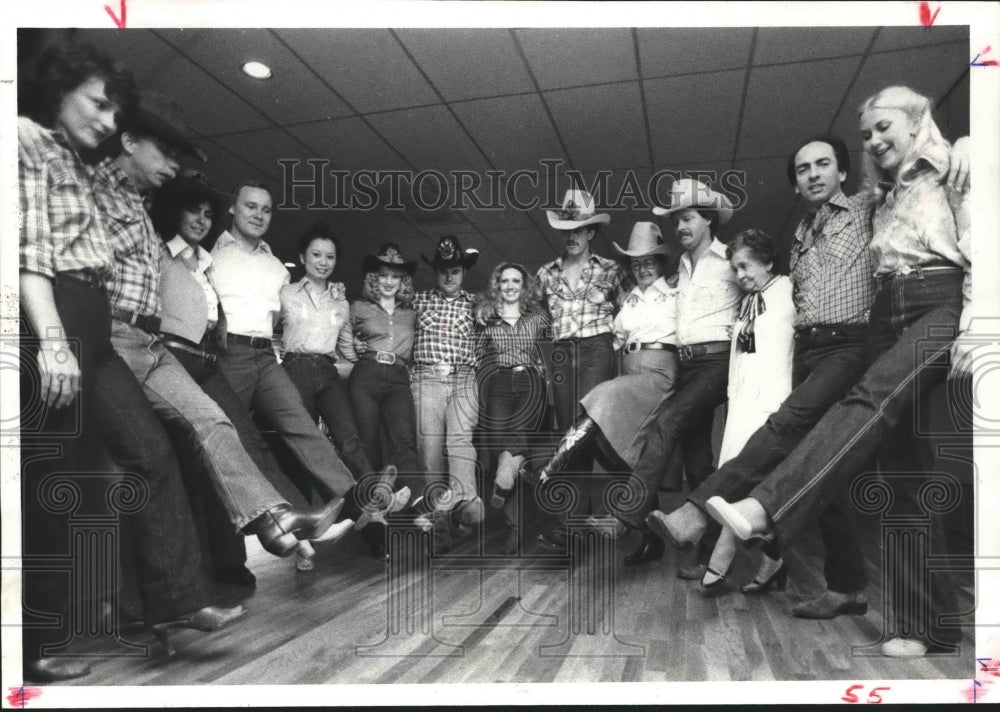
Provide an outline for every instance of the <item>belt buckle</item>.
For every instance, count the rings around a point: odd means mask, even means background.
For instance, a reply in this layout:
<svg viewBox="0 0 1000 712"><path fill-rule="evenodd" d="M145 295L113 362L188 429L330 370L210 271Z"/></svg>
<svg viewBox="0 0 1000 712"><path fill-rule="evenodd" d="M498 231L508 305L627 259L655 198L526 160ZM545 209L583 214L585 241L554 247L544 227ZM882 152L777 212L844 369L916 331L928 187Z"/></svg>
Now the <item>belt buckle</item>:
<svg viewBox="0 0 1000 712"><path fill-rule="evenodd" d="M452 371L452 364L445 362L437 363L432 365L433 372L437 375L443 376L450 375Z"/></svg>
<svg viewBox="0 0 1000 712"><path fill-rule="evenodd" d="M396 362L396 354L392 352L377 351L375 357L375 361L381 364L388 365L394 365Z"/></svg>
<svg viewBox="0 0 1000 712"><path fill-rule="evenodd" d="M681 346L678 346L678 357L682 360L689 360L693 355L692 351L692 347L685 345Z"/></svg>
<svg viewBox="0 0 1000 712"><path fill-rule="evenodd" d="M512 367L512 372L518 373L526 371L528 367L523 365L520 365Z"/></svg>
<svg viewBox="0 0 1000 712"><path fill-rule="evenodd" d="M625 353L633 353L641 349L641 342L631 342L625 345Z"/></svg>

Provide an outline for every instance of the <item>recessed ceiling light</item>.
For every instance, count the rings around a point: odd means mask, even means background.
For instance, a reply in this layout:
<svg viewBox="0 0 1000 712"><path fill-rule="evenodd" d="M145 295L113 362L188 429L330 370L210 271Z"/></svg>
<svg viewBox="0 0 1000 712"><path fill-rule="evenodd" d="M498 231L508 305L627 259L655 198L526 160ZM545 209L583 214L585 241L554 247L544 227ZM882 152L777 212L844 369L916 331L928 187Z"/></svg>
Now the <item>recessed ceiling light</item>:
<svg viewBox="0 0 1000 712"><path fill-rule="evenodd" d="M266 65L260 62L254 61L249 61L242 65L242 71L247 75L256 79L269 79L272 75L270 68Z"/></svg>

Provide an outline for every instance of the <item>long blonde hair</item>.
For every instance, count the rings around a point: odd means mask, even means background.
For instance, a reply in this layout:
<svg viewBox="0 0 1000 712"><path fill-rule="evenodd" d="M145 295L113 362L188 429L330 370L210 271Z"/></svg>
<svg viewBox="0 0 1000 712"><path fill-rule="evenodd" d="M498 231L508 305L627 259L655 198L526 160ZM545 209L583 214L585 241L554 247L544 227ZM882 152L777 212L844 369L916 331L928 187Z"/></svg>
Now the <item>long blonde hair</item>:
<svg viewBox="0 0 1000 712"><path fill-rule="evenodd" d="M889 86L865 100L859 107L859 120L863 113L871 109L893 109L903 111L916 129L914 140L901 163L894 182L889 173L881 169L867 150L863 152L861 173L863 190L881 197L884 191L879 184L895 182L898 186L905 186L922 173L930 169L942 179L947 175L950 162L951 144L944 139L932 117L932 108L930 99L904 86Z"/></svg>

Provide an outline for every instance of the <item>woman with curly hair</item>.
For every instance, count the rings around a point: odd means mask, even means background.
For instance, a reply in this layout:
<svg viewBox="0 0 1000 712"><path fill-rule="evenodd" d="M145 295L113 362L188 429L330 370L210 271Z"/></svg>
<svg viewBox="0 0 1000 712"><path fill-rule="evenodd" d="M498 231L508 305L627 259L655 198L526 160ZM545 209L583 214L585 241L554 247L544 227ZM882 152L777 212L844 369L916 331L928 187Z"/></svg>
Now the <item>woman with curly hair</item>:
<svg viewBox="0 0 1000 712"><path fill-rule="evenodd" d="M500 553L507 555L517 553L519 530L518 500L508 497L527 453L527 435L537 429L544 413L546 398L544 370L537 342L547 334L550 318L540 305L540 294L536 281L523 265L504 261L493 270L487 291L476 310L482 323L483 359L478 375L482 390L484 407L480 417L490 444L488 470L496 470L493 504L504 509L508 532Z"/></svg>

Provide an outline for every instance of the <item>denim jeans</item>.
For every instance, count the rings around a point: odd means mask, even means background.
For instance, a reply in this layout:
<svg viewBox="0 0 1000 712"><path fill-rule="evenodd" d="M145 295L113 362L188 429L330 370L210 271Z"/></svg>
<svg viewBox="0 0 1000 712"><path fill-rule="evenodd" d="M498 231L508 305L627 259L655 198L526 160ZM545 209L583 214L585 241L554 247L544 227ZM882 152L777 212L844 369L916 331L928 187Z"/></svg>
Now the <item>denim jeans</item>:
<svg viewBox="0 0 1000 712"><path fill-rule="evenodd" d="M177 428L187 436L189 446L201 454L202 462L236 531L240 531L263 513L285 502L257 467L243 446L233 424L218 405L194 381L158 337L114 319L112 323L112 344L141 384L155 411L170 426Z"/></svg>
<svg viewBox="0 0 1000 712"><path fill-rule="evenodd" d="M355 419L368 457L382 465L393 464L397 467L399 484L410 488L414 501L422 492L426 481L423 468L418 462L416 434L416 413L408 369L402 362L390 365L363 358L354 366L349 381L350 398ZM381 433L384 429L389 451L381 460L377 455L381 450Z"/></svg>
<svg viewBox="0 0 1000 712"><path fill-rule="evenodd" d="M898 458L907 458L911 467L926 470L926 443L921 442L914 409L920 408L927 393L946 377L949 352L957 331L962 305L962 270L956 269L888 277L883 280L871 310L866 349L871 366L843 400L834 405L786 459L749 493L761 503L770 516L780 539L786 541L818 511L847 492L851 480L884 446L897 462L884 462L890 468L898 467ZM931 577L931 638L940 643L961 633L957 628L936 629L937 614L955 613L955 592L949 579L940 575ZM912 587L928 586L905 573L902 577ZM916 492L901 493L899 499L917 500ZM937 527L939 517L930 517Z"/></svg>
<svg viewBox="0 0 1000 712"><path fill-rule="evenodd" d="M477 496L476 469L476 452L472 442L473 431L478 420L479 400L475 375L471 368L463 367L448 375L438 375L421 369L418 365L413 373L412 389L417 415L417 434L418 452L423 462L428 478L438 478L447 475L450 487L455 494L455 501L471 500Z"/></svg>
<svg viewBox="0 0 1000 712"><path fill-rule="evenodd" d="M564 433L583 415L580 400L598 384L616 377L616 361L610 332L592 337L558 342L554 343L550 358L553 398L558 430ZM589 481L580 484L580 491L572 515L599 514L606 513L603 494L611 478L602 474L590 476ZM568 473L593 473L594 465L593 449L580 447L571 457L564 470Z"/></svg>
<svg viewBox="0 0 1000 712"><path fill-rule="evenodd" d="M62 473L72 482L75 474L97 470L101 442L123 471L141 477L149 491L149 502L133 514L120 516L120 532L127 532L137 556L124 565L135 567L146 620L150 623L165 621L210 604L193 522L172 445L137 381L108 341L110 317L106 293L69 278L58 277L52 282L56 308L81 368L81 392L73 406L56 410L40 405L34 379L37 343L31 334L23 333L21 471L24 534L22 555L27 562L38 557L65 557L70 547L68 513L58 513L42 501L41 482L49 474ZM44 657L42 647L70 640L72 620L68 613L73 596L64 572L26 571L23 582L24 613L23 646L25 662ZM60 614L60 621L40 627L27 625L33 614ZM28 426L23 415L37 413L37 421Z"/></svg>
<svg viewBox="0 0 1000 712"><path fill-rule="evenodd" d="M279 364L270 348L262 349L230 340L224 353L219 355L219 367L246 409L252 409L276 430L308 474L319 495L326 501L336 497L342 497L355 486L356 482L331 443L322 433L303 405L302 398L283 367ZM345 516L351 512L345 505Z"/></svg>
<svg viewBox="0 0 1000 712"><path fill-rule="evenodd" d="M718 495L731 502L742 498L791 452L833 404L843 398L863 372L865 361L864 337L860 334L845 334L816 345L806 336L796 339L793 363L793 390L782 404L750 438L738 455L722 465L689 495L689 500L704 511L707 498ZM824 568L828 590L844 593L860 591L867 585L856 522L845 496L831 502L820 514L818 522L826 554ZM781 554L776 547L767 552L776 558Z"/></svg>

